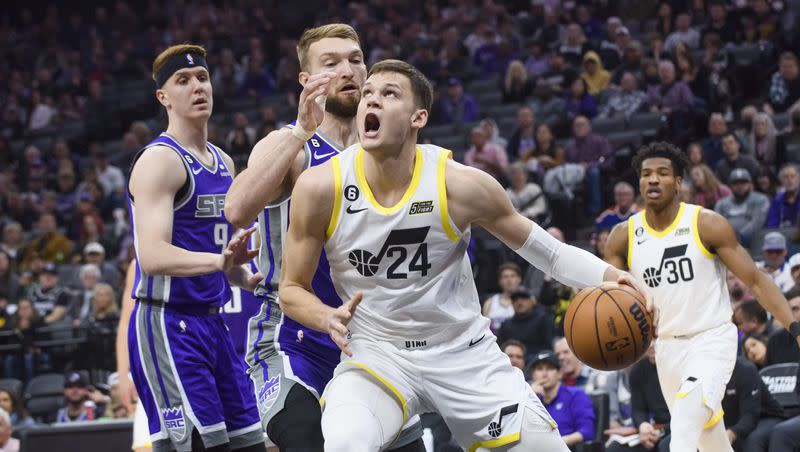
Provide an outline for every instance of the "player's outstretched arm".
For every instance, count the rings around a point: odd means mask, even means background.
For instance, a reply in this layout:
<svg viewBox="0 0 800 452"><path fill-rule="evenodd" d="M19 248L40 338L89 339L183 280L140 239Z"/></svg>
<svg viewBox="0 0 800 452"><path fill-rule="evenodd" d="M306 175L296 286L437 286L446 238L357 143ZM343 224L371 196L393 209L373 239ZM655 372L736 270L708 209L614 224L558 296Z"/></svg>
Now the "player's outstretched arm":
<svg viewBox="0 0 800 452"><path fill-rule="evenodd" d="M362 296L357 294L340 308L335 309L323 303L313 292L312 282L326 238L326 231L332 214L334 201L334 186L333 169L330 163L308 169L299 177L292 193L289 228L284 241L283 265L279 290L279 298L282 311L287 315L307 327L327 333L345 353L351 354L347 346L349 332L346 326Z"/></svg>
<svg viewBox="0 0 800 452"><path fill-rule="evenodd" d="M516 212L502 187L493 177L479 170L448 161L446 180L451 215L461 230L469 224L476 224L484 228L533 265L564 284L579 288L597 285L605 281L617 281L631 285L648 297L646 289L626 272L619 270L586 251L559 241L529 219Z"/></svg>
<svg viewBox="0 0 800 452"><path fill-rule="evenodd" d="M139 263L148 275L194 276L227 270L225 259L221 254L193 252L171 245L171 235L173 219L173 204L175 195L185 182L187 177L186 170L179 156L172 150L163 146L157 146L145 151L135 164L130 177L129 186L135 205L135 232L137 236Z"/></svg>
<svg viewBox="0 0 800 452"><path fill-rule="evenodd" d="M116 347L116 369L118 377L118 394L120 399L120 403L127 408L129 414L134 413L134 404L137 398L136 389L129 375L130 369L130 365L128 349L128 327L134 304L134 300L131 297L135 276L136 259L129 264L126 274L125 283L121 299L121 309L116 338L115 349Z"/></svg>
<svg viewBox="0 0 800 452"><path fill-rule="evenodd" d="M295 130L284 128L272 132L258 142L253 149L248 160L248 167L236 177L226 196L224 211L227 219L236 226L243 229L249 227L268 203L291 192L293 183L303 170L304 162L303 146L309 137L304 137L304 130L312 133L320 126L325 112L316 100L328 90L329 83L336 74L327 72L313 75L309 77L300 95L298 116L296 124L299 128Z"/></svg>
<svg viewBox="0 0 800 452"><path fill-rule="evenodd" d="M749 287L757 301L782 325L788 329L793 319L788 303L783 294L768 275L758 269L749 254L737 241L735 232L730 224L725 218L713 211L704 208L699 215L698 227L701 240L707 249L717 254L722 262L744 283Z"/></svg>

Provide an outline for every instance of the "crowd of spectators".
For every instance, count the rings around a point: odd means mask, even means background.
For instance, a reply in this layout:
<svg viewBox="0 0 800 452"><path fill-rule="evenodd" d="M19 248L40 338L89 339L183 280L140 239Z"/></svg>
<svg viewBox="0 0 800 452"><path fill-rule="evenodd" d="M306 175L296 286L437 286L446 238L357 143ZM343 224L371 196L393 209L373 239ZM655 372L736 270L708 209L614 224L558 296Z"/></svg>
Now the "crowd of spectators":
<svg viewBox="0 0 800 452"><path fill-rule="evenodd" d="M194 41L207 47L216 102L208 137L243 164L256 141L292 118L299 91L295 45L302 28L325 22L348 22L359 32L368 65L385 58L401 58L418 66L435 85L435 103L423 140L450 143L457 159L491 174L505 186L515 208L557 237L601 253L610 229L641 209L629 155L646 140L665 139L684 146L692 164L684 178L681 199L716 210L732 222L741 242L764 261L760 264L789 295L794 314L800 320L800 297L793 288L800 280L800 171L800 6L797 1L748 0L565 2L550 0L516 1L364 2L318 1L303 8L282 8L273 0L88 2L75 9L56 4L10 7L0 15L0 197L0 335L4 344L18 344L17 352L3 354L2 376L28 381L33 375L65 368L112 369L113 347L98 345L113 336L125 270L134 256L126 209L126 171L137 151L163 129L164 117L153 98L149 64L160 50L175 42ZM569 388L602 389L612 395L613 433L623 436L639 432L643 451L664 445L669 416L660 399L652 357L623 373L600 374L581 364L558 337L573 290L519 261L500 266L479 252L476 259L482 295L497 291L482 306L511 360L523 370L574 444L594 438L586 425L590 400ZM800 359L789 338L769 320L734 277L728 281L742 335L742 358L731 384L752 384L752 369ZM116 416L116 406L89 388L84 374L67 374L65 418L79 419L93 402L92 416ZM0 441L3 445L5 426L27 421L17 395L0 390ZM778 421L761 429L763 419L783 420L764 400L764 416L730 432L739 449L752 431L783 431ZM41 344L78 336L89 339L74 347L48 348ZM740 425L746 411L733 409L725 425Z"/></svg>

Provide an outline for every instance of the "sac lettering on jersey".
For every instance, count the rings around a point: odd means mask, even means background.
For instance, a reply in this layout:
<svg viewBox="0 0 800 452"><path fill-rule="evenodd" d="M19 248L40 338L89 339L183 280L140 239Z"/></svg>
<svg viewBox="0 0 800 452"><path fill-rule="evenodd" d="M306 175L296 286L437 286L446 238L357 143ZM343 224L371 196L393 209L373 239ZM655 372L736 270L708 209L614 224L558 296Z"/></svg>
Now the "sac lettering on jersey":
<svg viewBox="0 0 800 452"><path fill-rule="evenodd" d="M205 195L198 195L196 208L195 217L200 218L213 218L222 216L225 202L225 194L207 194Z"/></svg>

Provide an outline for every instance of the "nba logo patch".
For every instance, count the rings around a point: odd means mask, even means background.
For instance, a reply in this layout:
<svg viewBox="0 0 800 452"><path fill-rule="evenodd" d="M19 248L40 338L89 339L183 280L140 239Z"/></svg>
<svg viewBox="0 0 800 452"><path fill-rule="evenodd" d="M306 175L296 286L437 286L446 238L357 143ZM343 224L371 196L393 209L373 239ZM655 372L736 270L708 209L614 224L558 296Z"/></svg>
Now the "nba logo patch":
<svg viewBox="0 0 800 452"><path fill-rule="evenodd" d="M185 55L187 60L190 65L193 65L194 63L193 56L192 58L191 54L188 53Z"/></svg>
<svg viewBox="0 0 800 452"><path fill-rule="evenodd" d="M276 375L276 376L266 381L259 391L257 401L259 409L262 413L266 413L276 400L280 389L280 375Z"/></svg>
<svg viewBox="0 0 800 452"><path fill-rule="evenodd" d="M186 426L182 406L177 407L173 407L162 409L162 414L164 421L164 423L170 434L176 442L182 441L186 433Z"/></svg>

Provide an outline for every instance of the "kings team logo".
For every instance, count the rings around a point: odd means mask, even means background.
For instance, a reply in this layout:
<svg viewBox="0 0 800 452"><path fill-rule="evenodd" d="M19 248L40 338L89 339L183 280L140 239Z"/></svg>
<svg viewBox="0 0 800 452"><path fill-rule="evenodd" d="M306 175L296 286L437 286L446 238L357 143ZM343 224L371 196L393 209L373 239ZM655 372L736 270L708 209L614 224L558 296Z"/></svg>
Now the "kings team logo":
<svg viewBox="0 0 800 452"><path fill-rule="evenodd" d="M266 413L276 400L280 390L280 375L276 375L276 376L266 381L259 391L257 400L259 408L262 413Z"/></svg>
<svg viewBox="0 0 800 452"><path fill-rule="evenodd" d="M177 407L173 407L162 409L162 413L165 425L173 439L177 442L182 441L186 433L186 423L184 417L182 405Z"/></svg>

